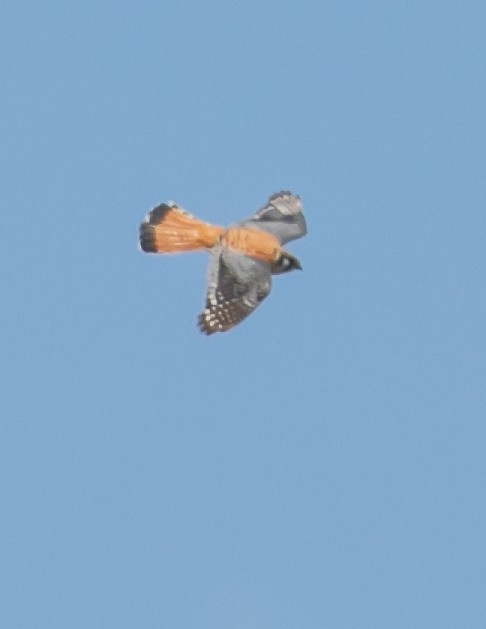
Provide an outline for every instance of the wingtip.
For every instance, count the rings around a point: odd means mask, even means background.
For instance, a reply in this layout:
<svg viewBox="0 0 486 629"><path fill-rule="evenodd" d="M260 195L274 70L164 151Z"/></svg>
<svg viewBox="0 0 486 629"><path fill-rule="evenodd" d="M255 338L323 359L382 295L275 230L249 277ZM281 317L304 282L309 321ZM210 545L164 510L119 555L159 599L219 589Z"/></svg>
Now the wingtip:
<svg viewBox="0 0 486 629"><path fill-rule="evenodd" d="M299 195L294 193L289 190L282 190L272 194L269 198L269 201L273 201L279 198L284 197L293 197L297 199L301 199Z"/></svg>
<svg viewBox="0 0 486 629"><path fill-rule="evenodd" d="M207 312L203 312L198 315L197 324L199 331L207 336L209 336L221 330L216 327L212 327L210 321L207 316Z"/></svg>

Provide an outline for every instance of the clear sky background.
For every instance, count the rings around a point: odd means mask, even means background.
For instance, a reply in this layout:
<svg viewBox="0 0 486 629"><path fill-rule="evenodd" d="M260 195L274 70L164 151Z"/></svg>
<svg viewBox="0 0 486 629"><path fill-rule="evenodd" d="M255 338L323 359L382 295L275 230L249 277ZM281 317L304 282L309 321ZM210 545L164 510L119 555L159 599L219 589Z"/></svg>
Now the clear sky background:
<svg viewBox="0 0 486 629"><path fill-rule="evenodd" d="M215 1L49 2L5 2L0 10L0 148L2 292L0 482L0 626L10 628L329 629L483 629L486 625L485 173L486 50L484 1ZM204 298L207 255L147 256L137 250L138 224L152 205L171 198L205 220L225 225L250 214L281 188L301 194L309 227L309 236L288 246L301 260L305 271L275 278L272 294L253 316L228 334L205 338L194 326Z"/></svg>

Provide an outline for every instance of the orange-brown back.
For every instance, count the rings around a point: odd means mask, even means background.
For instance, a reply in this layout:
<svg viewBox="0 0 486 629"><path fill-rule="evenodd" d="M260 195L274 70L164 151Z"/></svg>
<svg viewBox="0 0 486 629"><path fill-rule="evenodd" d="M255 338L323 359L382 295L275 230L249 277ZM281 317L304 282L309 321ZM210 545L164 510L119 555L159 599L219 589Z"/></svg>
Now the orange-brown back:
<svg viewBox="0 0 486 629"><path fill-rule="evenodd" d="M228 248L238 251L244 254L270 263L275 261L278 258L281 251L281 245L278 239L273 235L262 230L249 228L237 227L228 229L224 232L221 238L221 243Z"/></svg>

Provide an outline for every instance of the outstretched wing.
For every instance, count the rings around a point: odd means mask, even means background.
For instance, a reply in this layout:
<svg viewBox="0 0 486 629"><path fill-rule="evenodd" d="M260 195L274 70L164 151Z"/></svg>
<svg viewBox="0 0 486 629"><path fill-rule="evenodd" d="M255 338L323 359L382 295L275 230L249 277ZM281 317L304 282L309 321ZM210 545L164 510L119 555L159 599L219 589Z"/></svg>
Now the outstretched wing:
<svg viewBox="0 0 486 629"><path fill-rule="evenodd" d="M271 273L269 265L261 261L227 249L217 245L211 251L206 302L205 308L198 318L198 324L201 331L208 335L218 332L224 332L235 326L248 316L260 304L270 291L271 287Z"/></svg>
<svg viewBox="0 0 486 629"><path fill-rule="evenodd" d="M305 235L307 230L300 197L288 191L281 191L270 196L265 206L260 209L251 217L242 223L242 225L256 227L272 234L277 237L282 244Z"/></svg>

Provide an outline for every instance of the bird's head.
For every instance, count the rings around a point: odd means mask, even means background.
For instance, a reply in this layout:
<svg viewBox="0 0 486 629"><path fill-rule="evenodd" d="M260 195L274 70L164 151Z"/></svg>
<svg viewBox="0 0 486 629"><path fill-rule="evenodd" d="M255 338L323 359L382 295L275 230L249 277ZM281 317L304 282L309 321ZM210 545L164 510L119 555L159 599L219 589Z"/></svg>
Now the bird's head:
<svg viewBox="0 0 486 629"><path fill-rule="evenodd" d="M289 253L284 251L283 250L279 256L272 265L272 274L280 274L288 272L297 269L302 271L302 266L297 258Z"/></svg>

